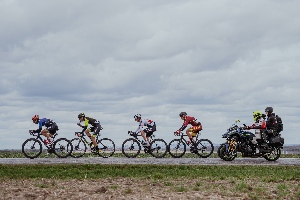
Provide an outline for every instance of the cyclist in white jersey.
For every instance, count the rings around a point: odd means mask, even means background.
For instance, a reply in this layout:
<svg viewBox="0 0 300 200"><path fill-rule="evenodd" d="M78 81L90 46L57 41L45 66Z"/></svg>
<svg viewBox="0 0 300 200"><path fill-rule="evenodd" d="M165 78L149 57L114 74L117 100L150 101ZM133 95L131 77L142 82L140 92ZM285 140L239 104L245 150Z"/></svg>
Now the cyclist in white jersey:
<svg viewBox="0 0 300 200"><path fill-rule="evenodd" d="M135 121L139 123L139 125L136 131L136 133L141 133L142 136L145 142L144 144L145 146L149 146L150 143L149 138L156 130L156 125L154 121L153 120L145 119L141 119L141 114L135 114L134 117Z"/></svg>

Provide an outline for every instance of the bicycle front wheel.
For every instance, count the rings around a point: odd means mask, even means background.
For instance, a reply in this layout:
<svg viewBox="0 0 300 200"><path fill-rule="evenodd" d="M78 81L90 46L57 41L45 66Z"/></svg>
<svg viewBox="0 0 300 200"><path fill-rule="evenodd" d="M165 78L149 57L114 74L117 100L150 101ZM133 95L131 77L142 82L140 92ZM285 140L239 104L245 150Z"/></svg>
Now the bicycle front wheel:
<svg viewBox="0 0 300 200"><path fill-rule="evenodd" d="M73 150L71 154L70 155L71 157L76 158L82 157L86 152L87 148L87 147L83 140L79 138L75 138L71 140L71 143L73 147Z"/></svg>
<svg viewBox="0 0 300 200"><path fill-rule="evenodd" d="M99 155L103 157L103 158L107 158L112 156L114 154L115 150L115 145L113 141L111 139L107 138L103 138L98 141L99 153Z"/></svg>
<svg viewBox="0 0 300 200"><path fill-rule="evenodd" d="M71 155L73 148L72 144L68 139L64 138L60 138L55 141L54 140L53 146L54 154L58 156L60 158L65 158Z"/></svg>
<svg viewBox="0 0 300 200"><path fill-rule="evenodd" d="M172 140L169 144L169 153L172 157L176 158L180 158L185 154L186 150L186 146L184 142L180 139L176 139Z"/></svg>
<svg viewBox="0 0 300 200"><path fill-rule="evenodd" d="M141 149L141 145L140 144L137 140L133 138L128 138L130 139L126 139L123 143L122 146L122 152L126 157L131 158L137 157L140 153Z"/></svg>
<svg viewBox="0 0 300 200"><path fill-rule="evenodd" d="M157 158L161 158L165 156L167 152L168 148L167 150L167 143L162 139L155 139L151 142L150 147L150 153L153 157Z"/></svg>
<svg viewBox="0 0 300 200"><path fill-rule="evenodd" d="M198 153L197 153L200 157L205 158L209 157L213 152L214 148L214 147L211 141L207 139L200 139L197 143L197 149Z"/></svg>
<svg viewBox="0 0 300 200"><path fill-rule="evenodd" d="M31 139L27 139L22 145L22 153L23 153L25 157L32 159L37 158L42 152L42 145L40 141L34 138L29 138Z"/></svg>

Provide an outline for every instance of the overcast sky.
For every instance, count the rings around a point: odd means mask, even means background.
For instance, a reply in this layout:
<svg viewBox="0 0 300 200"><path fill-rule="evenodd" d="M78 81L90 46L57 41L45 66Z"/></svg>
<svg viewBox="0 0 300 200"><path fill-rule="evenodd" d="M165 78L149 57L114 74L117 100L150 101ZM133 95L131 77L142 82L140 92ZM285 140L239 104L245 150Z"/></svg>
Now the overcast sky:
<svg viewBox="0 0 300 200"><path fill-rule="evenodd" d="M272 106L275 113L281 116L284 124L283 136L286 144L299 144L300 114L300 81L299 77L300 71L300 1L292 0L253 0L249 1L229 0L154 0L150 1L132 0L93 1L89 0L54 0L50 1L30 0L0 0L0 120L0 149L20 149L23 142L30 137L27 130L39 128L30 119L35 114L55 120L60 128L59 133L60 137L74 138L74 131L79 131L77 115L82 112L89 116L100 120L103 127L102 136L112 138L119 147L128 136L127 131L137 129L137 124L132 117L139 112L143 118L153 119L157 125L156 136L165 139L168 143L175 137L173 133L183 124L178 115L182 110L195 117L203 124L202 138L207 138L217 145L225 141L221 136L236 118L249 125L253 123L252 112L256 110L264 111L267 106Z"/></svg>

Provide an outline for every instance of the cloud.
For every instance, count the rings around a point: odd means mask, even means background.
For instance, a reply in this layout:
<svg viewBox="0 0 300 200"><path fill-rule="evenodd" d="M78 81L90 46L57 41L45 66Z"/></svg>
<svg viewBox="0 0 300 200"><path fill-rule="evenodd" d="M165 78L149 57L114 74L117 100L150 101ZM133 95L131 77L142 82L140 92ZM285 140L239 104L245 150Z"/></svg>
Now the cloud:
<svg viewBox="0 0 300 200"><path fill-rule="evenodd" d="M297 9L300 3L293 1L251 1L247 2L231 1L152 1L112 1L108 2L80 1L62 1L41 2L34 0L25 3L21 1L0 1L0 10L0 58L1 137L0 148L19 148L24 140L29 136L26 130L36 128L29 118L35 114L54 119L59 125L61 134L71 139L76 130L77 114L83 112L100 120L104 128L103 134L108 134L118 146L127 138L127 129L135 130L137 124L133 120L133 115L139 113L156 121L158 125L158 134L169 142L182 123L178 116L178 112L185 111L199 119L204 127L202 136L210 139L215 143L222 143L221 134L238 118L247 123L252 123L252 112L257 109L262 111L268 106L273 106L276 113L283 118L286 143L300 143L296 136L299 118L299 62L299 25L300 17ZM15 144L5 143L6 139L15 140Z"/></svg>

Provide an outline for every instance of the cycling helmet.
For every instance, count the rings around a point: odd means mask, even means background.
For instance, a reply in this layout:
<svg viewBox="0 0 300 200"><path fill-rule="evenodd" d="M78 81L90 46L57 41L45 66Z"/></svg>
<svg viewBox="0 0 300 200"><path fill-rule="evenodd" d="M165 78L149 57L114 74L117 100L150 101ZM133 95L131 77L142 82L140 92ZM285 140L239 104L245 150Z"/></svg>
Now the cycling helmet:
<svg viewBox="0 0 300 200"><path fill-rule="evenodd" d="M262 117L262 113L259 111L254 111L253 113L253 117L255 122Z"/></svg>
<svg viewBox="0 0 300 200"><path fill-rule="evenodd" d="M266 113L267 111L270 115L273 111L273 108L271 107L267 107L265 110Z"/></svg>
<svg viewBox="0 0 300 200"><path fill-rule="evenodd" d="M137 114L135 115L134 116L135 121L137 118L141 118L141 114Z"/></svg>
<svg viewBox="0 0 300 200"><path fill-rule="evenodd" d="M180 112L179 116L182 117L187 115L187 113L185 112Z"/></svg>
<svg viewBox="0 0 300 200"><path fill-rule="evenodd" d="M32 118L33 121L39 120L39 115L34 115Z"/></svg>
<svg viewBox="0 0 300 200"><path fill-rule="evenodd" d="M78 118L85 117L85 115L82 111L82 113L78 114Z"/></svg>

